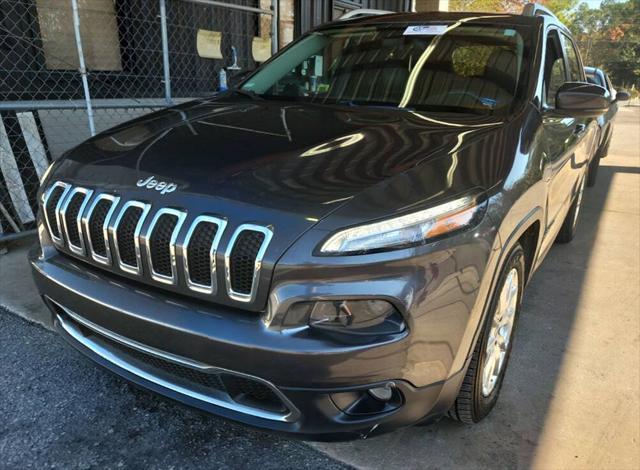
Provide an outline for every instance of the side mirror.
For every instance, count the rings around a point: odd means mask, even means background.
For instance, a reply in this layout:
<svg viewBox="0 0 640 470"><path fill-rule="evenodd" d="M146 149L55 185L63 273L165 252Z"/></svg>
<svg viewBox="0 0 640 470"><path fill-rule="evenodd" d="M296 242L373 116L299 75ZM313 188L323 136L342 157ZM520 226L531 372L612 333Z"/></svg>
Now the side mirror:
<svg viewBox="0 0 640 470"><path fill-rule="evenodd" d="M626 101L630 100L631 96L629 92L625 90L620 90L618 91L617 91L615 96L616 96L615 100L618 101Z"/></svg>
<svg viewBox="0 0 640 470"><path fill-rule="evenodd" d="M579 117L594 118L606 113L611 104L611 97L608 91L604 88L597 85L581 82L567 82L560 87L556 96L556 109L573 117Z"/></svg>

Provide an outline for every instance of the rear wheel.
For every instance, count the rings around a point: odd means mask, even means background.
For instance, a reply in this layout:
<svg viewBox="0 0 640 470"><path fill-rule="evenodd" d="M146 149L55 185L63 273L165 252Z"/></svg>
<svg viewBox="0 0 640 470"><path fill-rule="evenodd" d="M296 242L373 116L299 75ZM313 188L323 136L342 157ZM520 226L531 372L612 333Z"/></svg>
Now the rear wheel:
<svg viewBox="0 0 640 470"><path fill-rule="evenodd" d="M600 164L600 156L597 152L593 157L588 169L588 173L586 185L589 187L595 186L597 178L598 171Z"/></svg>
<svg viewBox="0 0 640 470"><path fill-rule="evenodd" d="M600 157L601 158L605 158L608 154L611 141L612 131L612 127L609 127L608 132L606 139L601 145L598 150L597 153Z"/></svg>
<svg viewBox="0 0 640 470"><path fill-rule="evenodd" d="M572 241L575 235L577 226L578 219L582 203L585 184L587 177L583 177L570 209L557 236L555 241L559 243L568 243Z"/></svg>
<svg viewBox="0 0 640 470"><path fill-rule="evenodd" d="M448 413L450 417L464 423L476 423L488 415L497 401L504 377L512 347L512 340L520 309L524 282L524 252L519 244L513 248L501 273L490 304L490 310L477 343L467 372L456 401Z"/></svg>

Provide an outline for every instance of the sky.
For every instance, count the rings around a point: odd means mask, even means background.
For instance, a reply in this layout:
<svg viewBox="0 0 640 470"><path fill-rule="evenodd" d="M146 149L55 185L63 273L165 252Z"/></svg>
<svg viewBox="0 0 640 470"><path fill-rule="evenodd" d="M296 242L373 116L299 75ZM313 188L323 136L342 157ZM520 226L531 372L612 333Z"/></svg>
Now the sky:
<svg viewBox="0 0 640 470"><path fill-rule="evenodd" d="M602 0L580 0L578 1L578 5L581 3L588 3L590 8L598 8L600 5Z"/></svg>

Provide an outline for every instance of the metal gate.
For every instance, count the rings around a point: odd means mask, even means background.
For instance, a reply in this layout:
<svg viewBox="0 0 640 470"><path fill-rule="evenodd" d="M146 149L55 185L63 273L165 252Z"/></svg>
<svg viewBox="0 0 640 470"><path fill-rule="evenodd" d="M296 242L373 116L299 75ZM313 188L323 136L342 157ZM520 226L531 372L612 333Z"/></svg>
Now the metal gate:
<svg viewBox="0 0 640 470"><path fill-rule="evenodd" d="M215 93L218 88L218 74L221 67L238 70L255 68L256 63L277 50L277 0L0 0L0 157L0 242L33 232L37 208L36 195L39 182L50 162L90 136L128 120L182 101Z"/></svg>

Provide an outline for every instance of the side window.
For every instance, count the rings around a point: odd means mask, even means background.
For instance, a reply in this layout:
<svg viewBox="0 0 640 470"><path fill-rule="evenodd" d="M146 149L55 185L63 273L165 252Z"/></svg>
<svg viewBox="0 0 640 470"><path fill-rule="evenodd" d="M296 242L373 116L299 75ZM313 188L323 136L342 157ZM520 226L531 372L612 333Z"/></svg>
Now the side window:
<svg viewBox="0 0 640 470"><path fill-rule="evenodd" d="M606 84L602 74L603 73L597 72L595 76L596 78L596 79L595 83L598 85L606 88Z"/></svg>
<svg viewBox="0 0 640 470"><path fill-rule="evenodd" d="M565 54L567 58L569 70L569 81L584 81L582 70L580 64L578 57L577 52L573 43L566 35L563 35L563 41Z"/></svg>
<svg viewBox="0 0 640 470"><path fill-rule="evenodd" d="M607 88L610 93L614 94L614 88L612 84L608 75L605 75L606 88Z"/></svg>
<svg viewBox="0 0 640 470"><path fill-rule="evenodd" d="M561 47L558 35L556 31L551 31L548 35L547 39L545 60L544 81L543 87L544 99L545 104L550 107L555 107L555 100L557 92L561 85L567 81L567 76Z"/></svg>

